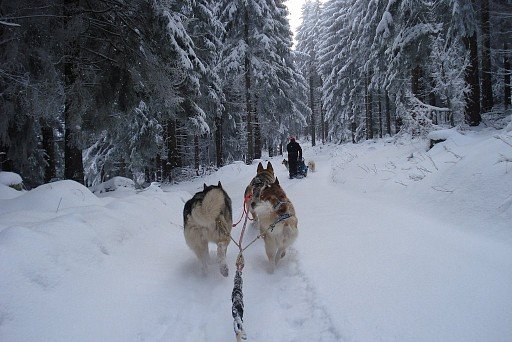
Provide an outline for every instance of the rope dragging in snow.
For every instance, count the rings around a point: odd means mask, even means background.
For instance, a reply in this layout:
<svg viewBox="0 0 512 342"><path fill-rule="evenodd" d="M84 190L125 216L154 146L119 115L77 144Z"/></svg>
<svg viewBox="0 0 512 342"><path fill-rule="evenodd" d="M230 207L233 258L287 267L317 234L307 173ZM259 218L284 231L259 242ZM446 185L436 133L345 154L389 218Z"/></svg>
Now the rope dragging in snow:
<svg viewBox="0 0 512 342"><path fill-rule="evenodd" d="M240 252L237 258L237 263L236 261L237 268L234 280L234 287L232 293L232 314L234 321L234 330L238 342L242 340L246 340L247 338L246 334L243 328L243 312L244 308L242 287L243 285L242 274L242 270L244 266L244 261L243 254Z"/></svg>
<svg viewBox="0 0 512 342"><path fill-rule="evenodd" d="M241 233L240 238L238 243L233 240L239 249L239 253L236 262L236 272L234 280L234 287L232 293L232 314L234 321L234 331L238 342L242 340L246 340L247 338L246 334L243 328L243 312L244 308L242 287L243 285L242 275L242 271L244 266L244 261L242 243L243 238L247 223L248 217L247 211L245 213L245 219L243 227ZM245 200L244 205L245 207Z"/></svg>
<svg viewBox="0 0 512 342"><path fill-rule="evenodd" d="M244 200L244 213L238 223L232 226L237 226L245 214L245 219L238 243L231 237L231 239L239 249L239 253L236 262L236 273L234 279L234 287L232 293L232 314L234 321L234 331L236 335L237 342L248 339L243 327L243 314L244 308L242 286L243 286L242 271L244 267L244 261L243 252L258 239L264 236L268 231L272 231L276 225L278 223L291 217L290 213L282 215L266 229L261 233L246 246L244 248L242 245L243 238L249 217L248 213L245 209L245 204L252 198L248 195Z"/></svg>

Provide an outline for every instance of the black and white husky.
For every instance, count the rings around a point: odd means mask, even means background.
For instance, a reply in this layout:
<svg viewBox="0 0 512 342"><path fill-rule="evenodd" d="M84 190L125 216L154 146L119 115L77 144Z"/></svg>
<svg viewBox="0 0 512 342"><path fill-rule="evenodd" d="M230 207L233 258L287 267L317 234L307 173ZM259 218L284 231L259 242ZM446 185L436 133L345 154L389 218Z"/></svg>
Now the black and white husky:
<svg viewBox="0 0 512 342"><path fill-rule="evenodd" d="M230 235L232 227L232 208L231 199L222 187L220 180L217 186L214 185L208 186L205 183L203 191L196 193L193 198L186 202L183 213L184 221L184 234L187 245L193 250L202 264L203 271L206 272L209 259L209 252L208 243L212 242L217 244L217 257L221 274L226 277L228 276L228 267L226 261L226 253L227 247L230 241Z"/></svg>

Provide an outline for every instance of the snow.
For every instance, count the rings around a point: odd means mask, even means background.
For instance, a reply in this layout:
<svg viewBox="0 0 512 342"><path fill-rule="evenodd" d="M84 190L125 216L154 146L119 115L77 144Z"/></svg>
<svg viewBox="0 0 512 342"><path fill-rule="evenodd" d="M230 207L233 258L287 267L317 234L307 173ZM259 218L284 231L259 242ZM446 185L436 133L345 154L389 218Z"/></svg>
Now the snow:
<svg viewBox="0 0 512 342"><path fill-rule="evenodd" d="M390 12L386 10L383 14L381 20L377 26L376 31L377 35L382 34L384 38L388 38L390 34L389 26L390 27L394 21Z"/></svg>
<svg viewBox="0 0 512 342"><path fill-rule="evenodd" d="M8 186L1 184L0 185L0 200L5 199L9 199L17 197L23 193L23 192L16 190Z"/></svg>
<svg viewBox="0 0 512 342"><path fill-rule="evenodd" d="M302 141L305 159L315 161L317 171L300 180L288 178L281 157L271 158L279 180L295 207L299 221L299 238L272 275L261 240L245 250L244 287L244 328L250 341L511 341L512 336L512 185L510 131L478 128L472 131L444 133L448 139L427 151L428 141L390 138L356 144L309 147ZM234 222L241 217L244 189L255 173L256 163L248 166L240 162L225 166L214 174L192 181L169 186L152 185L144 191L125 189L104 193L98 198L88 189L72 181L61 181L44 185L15 197L4 196L5 188L0 189L0 341L235 341L231 313L231 295L237 250L233 244L228 247L227 258L231 273L227 279L221 276L216 265L211 265L208 273L203 276L200 264L185 243L182 230L182 210L185 202L205 184L215 184L220 180L233 201ZM244 241L249 242L258 235L252 225L247 228ZM233 228L233 238L238 239L241 227Z"/></svg>
<svg viewBox="0 0 512 342"><path fill-rule="evenodd" d="M0 184L7 186L20 184L23 182L22 177L18 174L13 172L1 171L0 172Z"/></svg>
<svg viewBox="0 0 512 342"><path fill-rule="evenodd" d="M431 141L444 141L450 139L457 139L461 135L458 131L456 127L455 128L447 129L441 129L432 131L428 133L427 138Z"/></svg>
<svg viewBox="0 0 512 342"><path fill-rule="evenodd" d="M0 20L0 25L10 26L15 27L20 27L21 25L14 23L12 23Z"/></svg>
<svg viewBox="0 0 512 342"><path fill-rule="evenodd" d="M508 123L505 129L506 132L512 132L512 121ZM512 119L512 116L511 117Z"/></svg>
<svg viewBox="0 0 512 342"><path fill-rule="evenodd" d="M41 212L56 212L70 208L85 207L99 205L100 200L90 192L87 188L80 184L69 180L66 180L42 185L14 199L8 200L2 200L0 208L0 214L11 213L18 213L25 212L28 216L32 212L38 211Z"/></svg>
<svg viewBox="0 0 512 342"><path fill-rule="evenodd" d="M135 182L129 178L117 176L106 181L91 187L90 191L95 194L98 194L118 190L135 190Z"/></svg>

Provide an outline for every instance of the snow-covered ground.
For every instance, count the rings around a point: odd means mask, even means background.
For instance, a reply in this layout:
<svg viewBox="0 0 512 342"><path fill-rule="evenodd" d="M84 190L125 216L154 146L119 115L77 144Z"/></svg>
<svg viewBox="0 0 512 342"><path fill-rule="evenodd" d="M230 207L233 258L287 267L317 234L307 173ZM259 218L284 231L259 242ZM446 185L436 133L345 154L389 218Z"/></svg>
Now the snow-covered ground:
<svg viewBox="0 0 512 342"><path fill-rule="evenodd" d="M330 145L304 148L305 157L316 162L317 171L300 180L289 180L279 157L271 159L281 184L295 206L299 221L299 237L274 274L270 273L262 241L258 241L245 252L244 285L244 327L250 341L512 341L512 148L512 131L480 129L462 134L453 131L443 134L448 140L427 151L427 141L391 138L354 145ZM0 184L0 341L234 341L231 311L231 295L237 250L232 243L228 248L229 278L223 278L214 264L204 276L199 263L185 244L181 225L183 205L204 183L215 184L220 180L232 199L235 221L241 216L244 189L255 173L256 165L234 163L205 178L159 189L155 185L139 193L127 188L94 196L87 188L71 181L55 182L21 194ZM244 239L250 242L258 233L251 225ZM233 237L238 238L240 226L233 229Z"/></svg>

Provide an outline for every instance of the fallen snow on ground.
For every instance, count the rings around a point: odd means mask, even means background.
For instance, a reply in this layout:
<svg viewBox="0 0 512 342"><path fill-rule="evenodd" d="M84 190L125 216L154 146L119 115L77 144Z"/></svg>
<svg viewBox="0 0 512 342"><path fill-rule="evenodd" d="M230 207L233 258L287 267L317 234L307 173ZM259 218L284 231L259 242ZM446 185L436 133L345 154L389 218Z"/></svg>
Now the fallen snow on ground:
<svg viewBox="0 0 512 342"><path fill-rule="evenodd" d="M299 238L274 273L270 273L262 241L258 241L245 251L244 286L244 327L250 341L512 341L512 145L512 132L506 130L481 130L443 133L447 140L427 151L428 141L390 138L356 144L307 147L303 141L305 160L315 160L317 171L302 179L288 179L281 157L270 158L282 186L295 206L299 221ZM204 276L199 263L184 242L182 223L183 204L205 183L216 184L220 180L233 201L234 221L241 217L244 189L255 174L257 162L248 166L238 161L205 178L165 187L154 184L144 191L127 190L102 193L99 198L79 183L63 181L43 185L24 194L0 185L0 341L234 341L231 311L231 295L237 250L232 243L228 248L229 278L223 278L214 264ZM243 240L249 242L259 234L251 223ZM233 229L233 237L237 240L241 225Z"/></svg>

